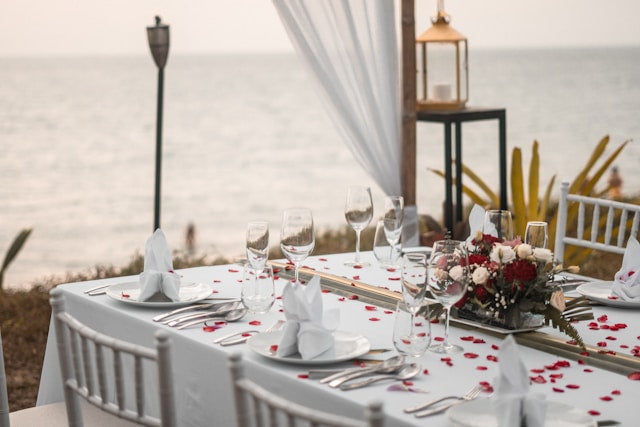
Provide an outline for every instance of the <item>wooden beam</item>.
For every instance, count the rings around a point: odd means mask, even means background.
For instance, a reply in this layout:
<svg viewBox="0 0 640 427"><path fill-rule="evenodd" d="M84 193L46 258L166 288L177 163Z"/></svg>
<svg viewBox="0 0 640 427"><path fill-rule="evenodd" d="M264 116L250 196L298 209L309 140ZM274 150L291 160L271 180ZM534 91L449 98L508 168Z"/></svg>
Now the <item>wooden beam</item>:
<svg viewBox="0 0 640 427"><path fill-rule="evenodd" d="M401 165L401 179L402 193L405 205L416 205L416 66L415 43L415 19L414 0L402 0L401 13L402 37L402 138Z"/></svg>

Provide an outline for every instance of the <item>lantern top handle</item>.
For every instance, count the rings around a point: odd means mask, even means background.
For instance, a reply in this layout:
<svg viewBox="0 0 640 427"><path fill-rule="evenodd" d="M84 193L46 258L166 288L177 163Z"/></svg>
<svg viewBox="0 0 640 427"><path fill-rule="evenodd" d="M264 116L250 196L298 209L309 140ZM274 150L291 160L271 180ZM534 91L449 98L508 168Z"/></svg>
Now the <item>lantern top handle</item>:
<svg viewBox="0 0 640 427"><path fill-rule="evenodd" d="M438 0L437 3L437 14L431 18L432 25L433 24L449 24L450 20L450 16L445 12L444 7L444 0Z"/></svg>

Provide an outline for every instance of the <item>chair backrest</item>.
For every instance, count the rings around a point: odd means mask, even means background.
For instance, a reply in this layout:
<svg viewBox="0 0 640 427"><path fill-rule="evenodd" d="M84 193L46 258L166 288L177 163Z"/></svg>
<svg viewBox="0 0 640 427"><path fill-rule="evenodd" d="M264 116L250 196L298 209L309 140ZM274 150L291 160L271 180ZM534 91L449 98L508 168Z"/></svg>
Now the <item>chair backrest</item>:
<svg viewBox="0 0 640 427"><path fill-rule="evenodd" d="M155 333L156 348L152 349L127 342L100 333L83 324L65 311L63 293L58 289L53 289L50 294L50 301L53 311L56 339L64 390L69 426L83 426L79 397L110 414L142 425L172 427L177 425L175 409L170 352L171 345L167 334L161 330ZM159 402L160 418L149 415L145 409L145 382L143 366L144 361L157 367L158 384L154 388L154 393L159 393ZM135 380L135 409L130 408L127 402L125 379ZM107 374L107 360L110 355L113 363L113 376ZM132 367L124 362L134 362ZM130 375L124 374L130 370L134 371Z"/></svg>
<svg viewBox="0 0 640 427"><path fill-rule="evenodd" d="M4 365L4 360L1 330L0 333L0 427L10 427L9 415L8 396L6 382L6 377Z"/></svg>
<svg viewBox="0 0 640 427"><path fill-rule="evenodd" d="M556 262L563 262L566 245L572 245L614 253L623 254L625 250L628 237L632 235L637 237L640 218L640 205L619 202L613 200L590 197L574 194L569 194L569 182L562 182L557 220L554 252ZM572 221L577 211L576 234L571 236L567 235L567 222L571 216ZM590 215L590 224L585 224ZM603 228L604 234L599 233Z"/></svg>
<svg viewBox="0 0 640 427"><path fill-rule="evenodd" d="M261 426L296 425L301 422L305 422L312 426L343 427L383 427L384 417L381 402L374 402L368 405L365 416L367 422L344 417L314 409L289 401L267 390L256 383L245 377L241 354L235 353L229 356L229 364L234 394L237 423L237 427Z"/></svg>

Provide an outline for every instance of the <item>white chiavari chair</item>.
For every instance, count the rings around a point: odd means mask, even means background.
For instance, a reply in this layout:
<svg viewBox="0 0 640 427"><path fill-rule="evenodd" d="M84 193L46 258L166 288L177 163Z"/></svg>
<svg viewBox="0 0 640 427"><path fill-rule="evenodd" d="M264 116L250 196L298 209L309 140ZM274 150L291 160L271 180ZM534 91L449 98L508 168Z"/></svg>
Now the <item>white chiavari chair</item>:
<svg viewBox="0 0 640 427"><path fill-rule="evenodd" d="M171 347L168 336L165 332L159 331L155 333L156 348L152 349L114 338L98 332L85 325L66 312L64 306L64 298L61 291L53 288L50 300L53 311L56 338L63 384L67 415L70 427L83 427L83 410L86 406L97 408L110 419L105 425L113 426L126 425L138 425L172 427L177 426L170 354ZM158 393L160 418L148 414L145 407L145 382L143 366L154 366L157 373L158 383L152 393ZM133 379L135 386L132 393L135 397L135 405L129 405L131 387L127 388L124 381L127 377ZM113 379L107 371L107 359L113 362ZM84 414L88 424L97 425L92 414Z"/></svg>
<svg viewBox="0 0 640 427"><path fill-rule="evenodd" d="M640 205L625 203L613 200L590 197L569 193L569 182L562 182L557 219L554 253L556 262L563 263L566 246L571 245L619 254L624 254L628 237L632 235L637 237L640 220ZM573 208L574 215L577 209L576 231L575 235L567 236L569 215ZM590 225L586 222L590 216Z"/></svg>
<svg viewBox="0 0 640 427"><path fill-rule="evenodd" d="M357 420L328 413L289 401L269 391L256 383L245 377L241 354L236 353L229 355L229 363L234 395L237 423L238 427L278 426L283 425L292 426L302 422L312 426L343 427L382 427L384 423L384 416L381 402L375 402L368 405L365 416L366 421Z"/></svg>

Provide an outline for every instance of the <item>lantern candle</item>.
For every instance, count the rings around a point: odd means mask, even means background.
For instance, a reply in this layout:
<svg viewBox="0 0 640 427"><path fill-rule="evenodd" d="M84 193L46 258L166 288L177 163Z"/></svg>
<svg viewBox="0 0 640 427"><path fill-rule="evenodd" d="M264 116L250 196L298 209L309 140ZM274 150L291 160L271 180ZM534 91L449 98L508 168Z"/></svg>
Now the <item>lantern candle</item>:
<svg viewBox="0 0 640 427"><path fill-rule="evenodd" d="M437 101L451 101L451 84L434 84L432 89L433 93L433 98Z"/></svg>

